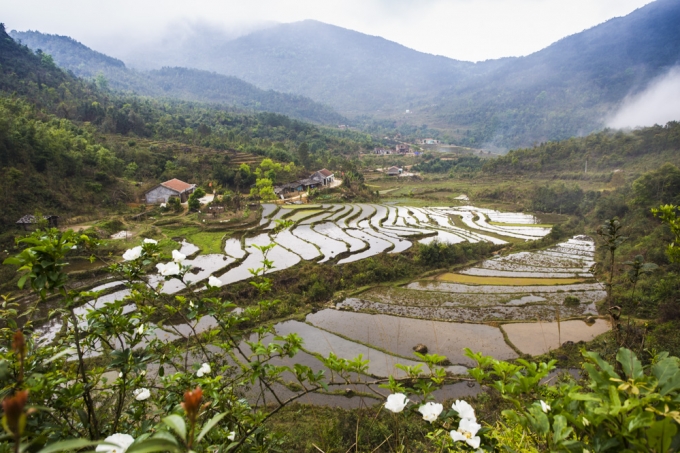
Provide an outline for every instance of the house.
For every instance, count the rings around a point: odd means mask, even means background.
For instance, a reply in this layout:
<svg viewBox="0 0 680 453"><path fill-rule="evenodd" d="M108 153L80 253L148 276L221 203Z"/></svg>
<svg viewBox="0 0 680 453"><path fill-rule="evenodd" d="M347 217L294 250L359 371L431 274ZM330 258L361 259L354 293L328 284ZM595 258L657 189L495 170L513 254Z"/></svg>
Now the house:
<svg viewBox="0 0 680 453"><path fill-rule="evenodd" d="M386 171L387 176L397 176L401 175L403 170L401 168L394 166L388 168L387 173Z"/></svg>
<svg viewBox="0 0 680 453"><path fill-rule="evenodd" d="M318 171L312 174L309 179L316 181L322 186L329 186L334 180L334 174L328 170L324 168L324 169Z"/></svg>
<svg viewBox="0 0 680 453"><path fill-rule="evenodd" d="M421 144L426 145L439 144L440 142L441 141L437 140L431 138L421 139Z"/></svg>
<svg viewBox="0 0 680 453"><path fill-rule="evenodd" d="M178 197L182 203L188 200L190 194L195 190L196 186L195 184L190 184L177 179L171 179L160 184L145 193L145 199L147 204L154 204L167 203L170 197Z"/></svg>
<svg viewBox="0 0 680 453"><path fill-rule="evenodd" d="M34 229L38 226L39 220L33 215L25 215L15 223L21 227L25 230L30 230ZM52 215L42 216L43 220L47 222L47 227L54 228L58 227L58 216Z"/></svg>
<svg viewBox="0 0 680 453"><path fill-rule="evenodd" d="M314 173L307 178L274 187L274 193L282 199L285 199L287 193L296 192L300 192L312 189L328 187L334 182L334 174L325 168Z"/></svg>
<svg viewBox="0 0 680 453"><path fill-rule="evenodd" d="M410 148L409 145L405 144L397 144L395 148L396 153L405 154L409 153L410 152Z"/></svg>
<svg viewBox="0 0 680 453"><path fill-rule="evenodd" d="M393 154L391 149L379 148L375 147L377 148L374 148L374 154L381 155Z"/></svg>

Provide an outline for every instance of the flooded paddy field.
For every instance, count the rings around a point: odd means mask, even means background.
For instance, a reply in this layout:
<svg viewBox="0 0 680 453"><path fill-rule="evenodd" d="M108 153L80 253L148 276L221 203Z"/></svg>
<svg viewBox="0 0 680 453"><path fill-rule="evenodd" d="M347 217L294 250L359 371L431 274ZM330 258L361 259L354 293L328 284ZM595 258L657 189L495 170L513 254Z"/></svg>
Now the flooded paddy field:
<svg viewBox="0 0 680 453"><path fill-rule="evenodd" d="M396 364L413 365L420 363L413 353L414 347L424 344L429 352L446 356L450 363L445 368L452 375L465 374L472 361L464 355L464 347L505 360L516 358L520 353L538 355L559 347L565 341L588 341L609 329L608 322L598 319L589 325L579 319L597 314L596 304L606 296L603 286L595 281L591 269L594 264L594 242L587 236L578 236L542 251L514 253L489 259L465 269L411 282L399 287L375 287L338 303L334 309L327 309L308 315L304 322L291 320L273 325L277 335L296 333L304 339L303 352L297 359L321 366L314 356L332 353L349 360L361 354L371 362L366 374L371 377L405 376ZM223 239L223 254L204 254L194 244L184 241L179 244L191 268L186 280L201 290L211 274L226 285L252 278L249 269L260 268L264 255L255 247L276 243L266 257L273 262L272 273L289 268L303 261L316 261L319 265L336 266L385 253L395 255L420 243L451 243L487 241L496 244L524 242L543 237L551 231L533 216L522 213L507 213L467 206L452 208L423 208L364 204L283 206L264 204L259 225ZM315 394L304 397L302 402L353 407L374 390L359 386L350 390L360 396ZM117 300L125 301L131 292L118 282L109 282L99 288L107 293L80 308L77 314L84 318L89 310ZM442 397L460 397L480 391L463 382L440 389ZM157 333L163 341L174 341L191 328L181 324ZM163 282L162 293L175 294L186 289L179 281ZM190 327L202 332L215 328L216 320L206 317L200 325ZM295 222L290 229L274 233L277 218ZM45 338L53 338L62 326L54 323L45 326ZM154 287L163 281L161 277L152 274L147 282ZM293 392L281 383L281 392ZM127 312L137 308L133 305L125 305ZM556 319L563 319L558 329Z"/></svg>

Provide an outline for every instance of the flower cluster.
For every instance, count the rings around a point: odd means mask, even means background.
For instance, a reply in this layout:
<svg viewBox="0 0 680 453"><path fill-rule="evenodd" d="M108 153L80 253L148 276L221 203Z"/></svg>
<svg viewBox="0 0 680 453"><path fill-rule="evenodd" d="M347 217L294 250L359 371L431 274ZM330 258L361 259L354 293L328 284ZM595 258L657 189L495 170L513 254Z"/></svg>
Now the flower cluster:
<svg viewBox="0 0 680 453"><path fill-rule="evenodd" d="M461 419L459 423L458 429L450 432L450 436L455 442L462 441L466 442L472 448L479 448L481 442L481 438L477 434L481 427L477 422L474 410L470 404L462 400L456 400L451 409L458 413ZM422 415L424 420L431 423L437 420L443 409L443 404L432 402L427 402L419 407L418 410ZM388 395L384 407L394 413L399 413L403 411L409 402L405 394L399 393Z"/></svg>
<svg viewBox="0 0 680 453"><path fill-rule="evenodd" d="M202 377L211 373L211 368L209 364L207 363L203 363L201 367L198 369L196 373L197 377Z"/></svg>
<svg viewBox="0 0 680 453"><path fill-rule="evenodd" d="M458 429L450 432L451 437L455 442L463 441L473 448L479 448L481 441L480 437L475 434L481 429L481 425L477 423L474 410L470 404L462 400L457 400L452 406L453 410L457 412L461 418Z"/></svg>

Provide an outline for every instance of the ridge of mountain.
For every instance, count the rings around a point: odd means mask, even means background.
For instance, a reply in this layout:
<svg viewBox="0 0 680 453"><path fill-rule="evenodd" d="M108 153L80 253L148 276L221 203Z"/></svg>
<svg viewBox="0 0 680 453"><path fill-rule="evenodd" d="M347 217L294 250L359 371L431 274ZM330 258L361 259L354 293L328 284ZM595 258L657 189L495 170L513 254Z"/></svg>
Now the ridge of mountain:
<svg viewBox="0 0 680 453"><path fill-rule="evenodd" d="M127 68L124 62L96 51L69 37L45 34L36 31L18 32L13 30L9 36L35 50L41 50L50 55L59 66L74 73L78 77L93 79L100 75L104 76L109 87L117 91L155 97L170 97L182 100L226 104L245 109L278 113L309 121L328 124L344 123L348 120L329 107L315 102L304 96L277 92L272 90L263 90L236 77L196 69L173 67L167 67L150 71L138 71Z"/></svg>

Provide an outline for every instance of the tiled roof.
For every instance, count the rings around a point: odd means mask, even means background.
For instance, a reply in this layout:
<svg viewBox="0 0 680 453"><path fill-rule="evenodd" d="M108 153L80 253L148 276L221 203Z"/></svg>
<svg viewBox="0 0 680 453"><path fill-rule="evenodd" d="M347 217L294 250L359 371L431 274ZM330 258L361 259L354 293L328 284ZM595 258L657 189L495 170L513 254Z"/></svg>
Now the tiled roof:
<svg viewBox="0 0 680 453"><path fill-rule="evenodd" d="M181 193L196 186L195 185L184 182L175 178L161 183L161 185L165 187L180 193Z"/></svg>
<svg viewBox="0 0 680 453"><path fill-rule="evenodd" d="M325 177L329 177L333 175L334 174L325 168L317 172L320 173Z"/></svg>

